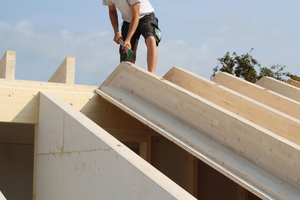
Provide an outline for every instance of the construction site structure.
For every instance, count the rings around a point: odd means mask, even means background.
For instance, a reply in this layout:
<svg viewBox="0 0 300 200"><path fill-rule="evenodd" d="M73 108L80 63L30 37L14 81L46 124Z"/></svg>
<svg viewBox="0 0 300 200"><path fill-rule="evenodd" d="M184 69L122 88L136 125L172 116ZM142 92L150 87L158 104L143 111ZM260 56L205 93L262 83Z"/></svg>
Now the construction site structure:
<svg viewBox="0 0 300 200"><path fill-rule="evenodd" d="M210 199L252 200L261 199L300 199L300 88L296 80L289 80L285 83L265 76L254 84L221 71L211 81L179 67L172 67L162 78L128 62L122 62L100 86L75 85L75 57L66 57L48 82L21 80L15 80L15 51L6 51L0 62L0 198L15 199L59 200L126 199L135 200L146 199Z"/></svg>

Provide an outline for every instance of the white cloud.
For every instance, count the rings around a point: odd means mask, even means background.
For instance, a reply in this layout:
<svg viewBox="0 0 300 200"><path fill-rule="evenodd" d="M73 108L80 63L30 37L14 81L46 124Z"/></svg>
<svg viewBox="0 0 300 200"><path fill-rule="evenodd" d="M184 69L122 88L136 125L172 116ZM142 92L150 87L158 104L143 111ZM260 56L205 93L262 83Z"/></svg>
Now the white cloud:
<svg viewBox="0 0 300 200"><path fill-rule="evenodd" d="M108 32L100 30L87 32L87 31L54 30L41 30L36 27L34 27L30 21L23 20L17 23L9 23L0 21L0 31L1 35L0 42L0 49L3 54L7 50L12 50L16 51L16 73L17 79L25 79L47 81L67 55L75 57L76 67L76 78L80 84L94 84L97 82L91 79L95 76L100 79L106 78L109 74L119 63L118 50L117 52L118 47L112 40L113 34ZM22 58L22 62L18 58ZM20 74L20 71L25 72ZM55 65L49 65L56 63Z"/></svg>
<svg viewBox="0 0 300 200"><path fill-rule="evenodd" d="M20 34L24 36L28 36L31 37L33 33L33 29L32 31L33 27L32 24L27 20L21 20L21 21L14 25L14 30L15 30L20 33Z"/></svg>

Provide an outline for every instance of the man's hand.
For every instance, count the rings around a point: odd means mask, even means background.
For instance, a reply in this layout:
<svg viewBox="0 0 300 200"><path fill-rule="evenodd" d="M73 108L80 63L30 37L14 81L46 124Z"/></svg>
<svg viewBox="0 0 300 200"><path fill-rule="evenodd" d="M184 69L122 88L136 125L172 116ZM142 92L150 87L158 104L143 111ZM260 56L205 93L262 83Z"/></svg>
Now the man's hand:
<svg viewBox="0 0 300 200"><path fill-rule="evenodd" d="M130 50L131 48L131 44L129 40L127 38L124 42L123 50L125 50L126 45Z"/></svg>
<svg viewBox="0 0 300 200"><path fill-rule="evenodd" d="M120 32L116 32L114 36L114 41L118 44L120 44L119 40L122 39L123 40L122 36Z"/></svg>

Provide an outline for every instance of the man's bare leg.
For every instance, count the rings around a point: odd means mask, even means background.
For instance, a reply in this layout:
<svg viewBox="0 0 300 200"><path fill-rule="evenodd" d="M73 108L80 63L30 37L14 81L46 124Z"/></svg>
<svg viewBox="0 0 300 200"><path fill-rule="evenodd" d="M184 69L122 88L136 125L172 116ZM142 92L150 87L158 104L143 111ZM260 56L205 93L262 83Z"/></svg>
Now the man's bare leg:
<svg viewBox="0 0 300 200"><path fill-rule="evenodd" d="M147 57L148 71L154 73L155 73L156 66L157 62L158 52L156 44L156 41L154 37L152 36L148 36L146 40L147 52Z"/></svg>

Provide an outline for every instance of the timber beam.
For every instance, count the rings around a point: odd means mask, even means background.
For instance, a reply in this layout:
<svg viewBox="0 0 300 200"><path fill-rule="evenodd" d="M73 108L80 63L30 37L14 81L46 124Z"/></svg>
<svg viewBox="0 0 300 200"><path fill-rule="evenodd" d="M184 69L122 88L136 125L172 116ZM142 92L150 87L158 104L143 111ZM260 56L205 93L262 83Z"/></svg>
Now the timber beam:
<svg viewBox="0 0 300 200"><path fill-rule="evenodd" d="M236 114L246 119L291 141L299 145L300 145L300 120L299 120L250 98L236 92L216 83L201 77L186 70L177 67L173 67L163 78L201 97L226 109L231 112Z"/></svg>
<svg viewBox="0 0 300 200"><path fill-rule="evenodd" d="M294 86L280 81L270 77L262 77L261 79L256 82L256 84L268 89L272 91L287 97L296 101L300 102L300 88Z"/></svg>
<svg viewBox="0 0 300 200"><path fill-rule="evenodd" d="M265 88L255 84L251 83L240 78L234 76L230 74L222 72L219 72L215 77L210 80L217 83L230 89L246 96L255 100L284 113L293 117L299 120L300 118L300 102L294 100L269 90Z"/></svg>
<svg viewBox="0 0 300 200"><path fill-rule="evenodd" d="M286 81L286 83L294 86L300 88L300 82L299 81L295 81L295 80L290 79Z"/></svg>
<svg viewBox="0 0 300 200"><path fill-rule="evenodd" d="M15 78L15 65L16 61L15 58L16 52L14 51L8 51L10 50L6 51L0 62L0 78L6 78L4 79L14 80Z"/></svg>
<svg viewBox="0 0 300 200"><path fill-rule="evenodd" d="M66 57L65 59L49 80L49 82L53 82L70 84L74 84L75 82L75 57Z"/></svg>

